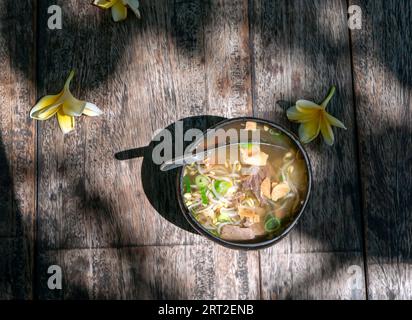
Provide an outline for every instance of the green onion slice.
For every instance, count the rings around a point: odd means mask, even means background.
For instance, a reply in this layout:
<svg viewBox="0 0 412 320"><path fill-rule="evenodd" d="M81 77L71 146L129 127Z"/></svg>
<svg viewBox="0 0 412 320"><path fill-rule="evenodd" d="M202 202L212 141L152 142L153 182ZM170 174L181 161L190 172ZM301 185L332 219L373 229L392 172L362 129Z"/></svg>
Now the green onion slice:
<svg viewBox="0 0 412 320"><path fill-rule="evenodd" d="M214 184L214 186L217 192L222 195L225 195L230 187L232 186L232 183L229 182L224 180L216 180Z"/></svg>
<svg viewBox="0 0 412 320"><path fill-rule="evenodd" d="M279 219L274 216L270 214L270 215L267 216L264 227L267 232L273 232L279 229L281 225L281 223Z"/></svg>
<svg viewBox="0 0 412 320"><path fill-rule="evenodd" d="M189 176L185 175L187 176L184 176L183 181L185 192L186 193L190 193L191 191L191 184Z"/></svg>
<svg viewBox="0 0 412 320"><path fill-rule="evenodd" d="M195 179L195 183L199 188L203 188L207 187L209 183L209 179L206 177L202 175L197 175Z"/></svg>
<svg viewBox="0 0 412 320"><path fill-rule="evenodd" d="M200 187L200 193L202 201L202 204L207 205L209 202L209 200L206 194L207 188L205 187Z"/></svg>

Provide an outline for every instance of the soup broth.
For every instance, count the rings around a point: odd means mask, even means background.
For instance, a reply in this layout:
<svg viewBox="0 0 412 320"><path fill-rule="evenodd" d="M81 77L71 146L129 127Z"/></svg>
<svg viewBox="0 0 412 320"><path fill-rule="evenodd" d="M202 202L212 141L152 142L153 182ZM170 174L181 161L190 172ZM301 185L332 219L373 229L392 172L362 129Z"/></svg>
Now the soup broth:
<svg viewBox="0 0 412 320"><path fill-rule="evenodd" d="M271 239L282 233L291 223L303 205L308 189L308 169L301 151L289 137L280 131L264 123L246 121L222 129L232 128L250 130L260 130L260 142L253 142L243 143L235 145L238 156L234 161L228 152L233 151L234 145L226 147L227 158L223 163L216 161L216 155L212 154L201 161L185 166L182 186L184 202L191 214L199 223L202 227L215 236L231 242L258 242ZM259 143L266 143L271 145L263 145Z"/></svg>

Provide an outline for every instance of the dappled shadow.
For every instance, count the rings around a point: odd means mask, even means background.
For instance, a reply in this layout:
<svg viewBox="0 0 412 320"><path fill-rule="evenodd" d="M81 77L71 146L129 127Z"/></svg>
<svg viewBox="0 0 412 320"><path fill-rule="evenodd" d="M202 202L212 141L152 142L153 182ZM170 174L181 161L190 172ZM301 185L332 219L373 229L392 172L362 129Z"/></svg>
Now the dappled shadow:
<svg viewBox="0 0 412 320"><path fill-rule="evenodd" d="M348 269L339 271L339 268L347 268L352 265L363 267L367 263L366 283L373 281L373 286L368 287L368 299L410 299L407 280L398 280L408 276L412 262L412 253L409 239L412 239L412 204L410 193L405 190L412 190L412 148L408 147L412 145L412 128L407 125L402 125L389 121L379 121L380 128L373 133L365 132L360 138L361 160L363 197L358 199L357 191L352 189L350 185L338 184L337 190L341 189L343 194L354 197L356 201L364 200L360 203L364 217L366 231L361 223L355 225L354 234L342 232L341 225L337 225L336 216L349 214L344 208L339 212L331 212L311 201L296 228L279 246L286 245L291 239L298 237L300 243L308 243L312 248L330 246L329 250L323 251L318 254L326 256L321 265L315 265L308 269L313 273L305 277L297 276L289 292L276 283L272 284L273 293L280 292L282 297L292 299L308 297L314 299L318 298L316 290L323 282L327 284L330 280L338 283L342 280L335 277L345 275L349 280ZM336 183L332 177L318 180L314 171L314 189L320 190ZM354 287L351 296L356 299L362 299L366 295ZM365 248L359 247L359 234L367 243ZM325 238L325 228L335 234L330 238ZM372 123L378 123L377 119L371 118ZM294 261L292 252L289 261ZM322 218L316 219L320 214Z"/></svg>
<svg viewBox="0 0 412 320"><path fill-rule="evenodd" d="M61 89L62 75L73 69L77 70L78 84L73 83L78 93L103 87L111 90L111 74L129 70L128 57L138 45L154 55L147 41L162 38L156 45L165 49L164 54L174 45L182 56L204 55L204 28L209 23L210 6L203 1L141 1L142 20L130 16L123 24L111 21L109 12L94 13L100 9L90 6L86 8L74 2L69 4L61 2L64 16L63 30L55 31L46 29L47 7L57 1L38 1L38 72L36 86L40 95ZM368 185L353 190L350 184L339 186L343 193L352 195L349 201L357 208L360 200L357 195L361 188L372 198L386 199L379 205L369 202L362 203L368 222L368 258L383 263L396 263L399 257L408 263L412 261L410 244L403 239L412 239L409 215L412 209L408 191L411 187L411 128L409 124L401 125L385 121L378 133L367 133L361 138L359 147L365 159L377 159L372 163L360 163ZM334 16L327 15L326 0L321 7L312 6L312 2L270 1L261 1L260 9L253 13L254 20L249 22L256 37L252 40L260 41L262 52L285 52L291 57L291 64L317 66L314 70L326 70L335 72L336 59L344 59L349 63L347 37L336 38L330 25L337 19L346 19L339 12ZM370 54L370 58L381 64L408 90L412 84L412 60L410 56L412 44L409 40L412 33L411 6L408 2L401 2L395 7L388 1L382 1L380 13L364 8L364 18L370 22L364 26L379 49ZM18 206L15 202L12 185L13 178L10 172L4 147L0 145L0 236L11 237L18 249L3 256L0 265L0 297L6 291L6 296L23 297L27 291L19 285L25 285L19 277L25 252L23 229ZM193 232L178 208L175 189L176 171L161 172L151 159L152 151L157 142L153 141L147 146L120 152L115 156L119 161L143 156L142 171L142 182L145 194L151 204L160 215L182 229ZM24 56L25 51L15 49L20 45L17 39L27 44L35 42L29 31L19 27L18 22L32 20L30 13L34 8L26 5L31 2L6 0L5 8L0 15L2 19L7 14L7 27L2 27L0 31L13 68L22 73L30 80L34 80L34 71L29 65L32 61ZM310 204L298 226L288 237L303 235L322 243L320 247L325 248L324 243L335 244L324 229L335 228L336 218L322 208ZM91 201L83 203L87 212L100 213L93 222L114 225L110 230L120 234L124 231L119 216L106 215L111 209L110 201L96 191L84 197ZM186 128L196 127L204 129L223 118L200 116L183 120ZM299 72L306 72L298 69L291 77L291 96L297 93L312 94L304 91L314 87L302 84ZM275 65L268 54L260 63L272 73L277 74L284 66ZM72 292L72 296L91 298L84 288L85 283L80 283ZM340 181L319 179L314 184L320 190ZM279 26L289 22L290 35L279 35ZM315 280L303 279L297 286L316 286ZM328 52L317 52L311 48L319 43L328 48ZM345 234L337 234L339 247L348 241ZM283 112L292 102L279 101L277 106ZM365 54L367 49L360 39L355 45ZM86 193L83 183L79 182L79 194ZM338 146L334 151L337 157L344 157ZM294 19L285 20L280 13L292 15ZM316 144L311 148L314 154L320 150ZM133 257L126 255L121 257L131 262ZM117 84L127 91L127 83ZM399 182L407 192L399 192ZM361 226L357 223L356 232L362 233ZM388 47L387 37L392 39L392 46ZM355 243L352 249L362 251ZM342 263L354 261L339 258ZM297 96L286 97L293 102ZM271 119L271 113L266 113L265 118ZM322 74L312 76L321 80ZM145 64L146 55L139 63ZM393 157L382 157L391 152ZM311 42L305 41L309 33ZM248 1L252 5L260 1ZM136 275L136 279L142 279L142 275ZM164 129L173 129L173 124ZM334 267L332 258L329 263ZM316 219L320 214L322 219Z"/></svg>
<svg viewBox="0 0 412 320"><path fill-rule="evenodd" d="M25 234L24 226L20 209L15 197L13 185L13 180L1 135L0 136L0 258L0 299L26 299L32 297L32 276L30 268L32 262L30 256L30 248L33 244L30 241L31 237Z"/></svg>
<svg viewBox="0 0 412 320"><path fill-rule="evenodd" d="M357 53L367 58L372 63L377 63L374 57L389 71L393 74L398 81L407 89L412 87L412 61L411 57L412 47L412 43L410 35L412 34L412 24L410 23L412 16L412 7L410 2L406 1L372 1L365 4L362 8L362 12L365 20L366 20L361 31L353 31L353 46L357 49ZM366 47L369 43L375 46L376 50L371 50Z"/></svg>
<svg viewBox="0 0 412 320"><path fill-rule="evenodd" d="M81 96L84 92L105 86L110 78L120 68L119 72L128 69L128 60L133 52L133 46L145 46L151 41L160 41L158 45L177 46L180 54L191 56L199 54L197 49L201 46L203 30L203 22L199 17L207 14L207 8L202 1L191 1L179 2L158 0L144 1L140 2L140 9L143 19L137 19L130 10L127 20L116 24L111 18L110 10L102 10L92 5L80 3L80 0L71 2L48 0L38 1L38 5L36 12L31 1L21 1L5 0L0 17L5 26L0 30L12 67L25 75L29 80L33 80L34 72L29 64L34 61L21 56L32 52L16 49L20 44L17 39L32 49L34 56L35 41L32 31L36 29L35 20L31 15L32 11L38 13L37 22L37 78L35 84L40 95L61 90L63 78L73 69L77 74L77 81L73 82L73 91ZM48 7L58 4L62 9L62 30L50 30L47 25L49 16ZM165 20L165 15L171 17ZM143 56L141 63L145 63Z"/></svg>
<svg viewBox="0 0 412 320"><path fill-rule="evenodd" d="M20 227L15 224L21 224L17 220L15 215L13 214L14 198L12 179L9 167L9 165L5 150L5 147L0 137L0 236L10 236L16 234L16 227Z"/></svg>
<svg viewBox="0 0 412 320"><path fill-rule="evenodd" d="M141 1L140 8L142 19L137 19L130 11L127 20L121 23L116 23L111 20L110 11L103 11L95 6L57 1L63 11L63 30L51 30L47 29L48 7L57 4L54 0L45 0L38 3L38 37L37 41L39 70L36 86L42 91L50 86L56 90L61 88L62 74L67 75L70 69L76 69L80 74L82 92L102 86L116 70L121 62L126 63L130 53L129 46L135 47L134 41L162 39L166 51L176 47L179 53L191 57L195 55L204 55L204 36L205 28L210 22L211 10L219 9L206 1L165 1L161 0ZM255 40L261 43L262 49L276 52L294 50L297 55L303 55L308 65L332 65L343 56L347 58L348 50L346 21L347 17L341 15L341 11L332 12L326 2L312 3L301 1L277 1L258 0L250 2L253 19L251 26L255 35ZM363 8L363 18L369 22L362 25L366 29L358 32L368 32L381 50L372 53L405 85L411 86L411 60L406 58L412 47L412 41L405 41L412 32L412 27L410 23L411 7L407 2L400 2L397 8L385 0L381 5L370 5ZM28 52L17 51L16 32L22 42L34 45L31 31L18 27L18 22L32 20L30 12L35 11L31 1L21 2L6 0L0 18L8 24L16 24L12 33L6 28L2 28L2 36L13 68L25 73L30 80L33 76L31 68L27 64L32 62L22 55ZM288 25L289 35L283 36L278 34L279 30L284 30L285 20L279 12L292 16L288 21L293 23ZM268 69L276 73L284 67L276 65L269 61L260 61ZM328 48L328 52L316 52L310 48L318 43ZM332 27L336 22L343 31L335 34ZM388 48L385 39L390 37L396 45ZM379 8L383 14L371 13L370 8ZM311 43L306 42L307 34L310 34ZM382 30L383 34L373 30Z"/></svg>
<svg viewBox="0 0 412 320"><path fill-rule="evenodd" d="M161 131L150 143L148 146L118 152L114 157L119 160L125 160L137 157L143 157L141 173L143 188L148 199L151 204L157 212L170 222L183 229L190 232L196 233L186 220L178 205L176 185L177 177L177 169L164 172L160 170L160 165L154 163L152 159L152 152L154 147L163 141L157 138L161 136L163 131ZM175 139L176 123L181 121L184 134L189 129L197 129L204 131L214 125L225 119L217 116L194 116L178 120L163 129L170 132L172 136L172 149L175 150ZM193 141L186 141L183 148L185 148Z"/></svg>

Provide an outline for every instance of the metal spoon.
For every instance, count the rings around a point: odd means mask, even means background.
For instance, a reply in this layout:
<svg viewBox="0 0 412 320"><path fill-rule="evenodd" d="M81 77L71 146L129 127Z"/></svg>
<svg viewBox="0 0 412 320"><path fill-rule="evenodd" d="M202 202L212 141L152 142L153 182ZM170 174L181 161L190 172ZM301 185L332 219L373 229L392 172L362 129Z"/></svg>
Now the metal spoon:
<svg viewBox="0 0 412 320"><path fill-rule="evenodd" d="M257 144L265 146L273 147L277 148L286 149L280 146L268 143L262 142L249 142L245 143L234 143L220 146L211 148L200 152L187 154L174 158L164 162L160 167L160 171L166 171L174 169L182 166L191 164L195 162L201 161L205 159L213 153L219 150L224 149L236 145L242 145L250 143L251 144Z"/></svg>

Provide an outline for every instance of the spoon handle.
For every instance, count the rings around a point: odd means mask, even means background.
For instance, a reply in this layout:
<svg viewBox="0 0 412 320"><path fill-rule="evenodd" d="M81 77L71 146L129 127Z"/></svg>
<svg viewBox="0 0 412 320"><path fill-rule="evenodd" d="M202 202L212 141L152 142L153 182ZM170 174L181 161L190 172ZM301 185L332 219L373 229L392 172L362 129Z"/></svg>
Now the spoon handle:
<svg viewBox="0 0 412 320"><path fill-rule="evenodd" d="M197 152L196 154L187 154L165 161L160 167L160 171L166 171L170 170L189 164L199 161L203 160L211 153L215 152L220 149L226 149L227 147L245 144L243 143L231 143L233 144L224 145L212 148L206 150L201 152ZM262 142L249 142L249 143L266 146L285 149L279 146L268 143Z"/></svg>
<svg viewBox="0 0 412 320"><path fill-rule="evenodd" d="M212 151L210 150L205 150L207 151L196 153L198 154L188 154L180 156L164 162L160 167L161 172L162 171L166 171L170 170L186 165L194 163L194 162L202 160L206 158L208 154Z"/></svg>

